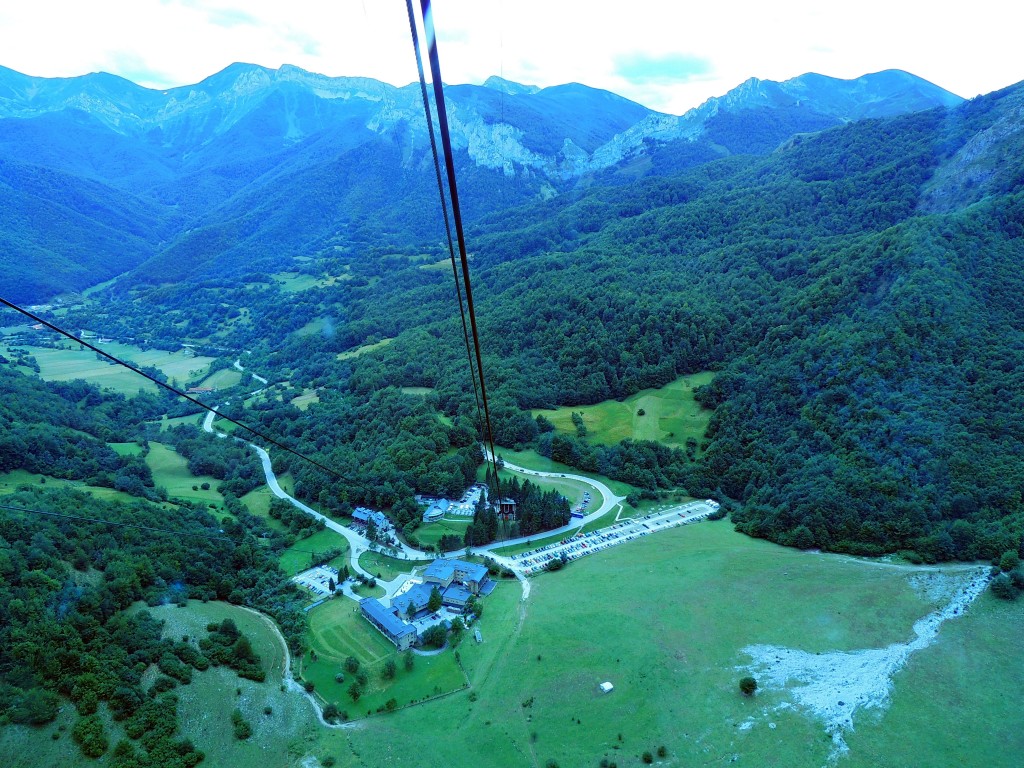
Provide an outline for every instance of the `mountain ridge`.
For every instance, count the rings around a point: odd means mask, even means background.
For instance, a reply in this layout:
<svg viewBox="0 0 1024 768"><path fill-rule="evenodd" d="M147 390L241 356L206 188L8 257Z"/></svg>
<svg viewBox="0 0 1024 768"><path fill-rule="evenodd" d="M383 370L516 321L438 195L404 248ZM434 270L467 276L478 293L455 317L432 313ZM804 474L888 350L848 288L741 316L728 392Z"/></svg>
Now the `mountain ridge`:
<svg viewBox="0 0 1024 768"><path fill-rule="evenodd" d="M109 186L111 199L137 199L162 212L161 241L131 247L114 261L84 263L80 276L62 288L80 290L88 274L103 279L147 264L134 278L152 281L198 268L235 268L247 258L271 260L325 246L439 236L425 119L418 84L397 87L368 78L333 78L288 65L275 69L237 62L196 84L158 91L103 72L72 78L35 78L0 66L0 158ZM906 73L878 73L848 82L811 74L781 84L754 79L682 116L661 114L610 92L575 83L539 88L492 77L484 86L448 85L445 90L466 221L533 200L550 198L595 183L623 183L639 176L671 173L728 154L766 154L792 135L837 125L866 109L899 112L958 98ZM16 215L26 198L8 195L1 200L14 224L13 243L49 239L38 221ZM60 270L33 250L49 291L60 293ZM82 200L81 213L103 231L110 206L89 206ZM75 254L89 260L88 227L76 227ZM19 287L0 279L0 289L17 296ZM27 298L42 300L38 287Z"/></svg>

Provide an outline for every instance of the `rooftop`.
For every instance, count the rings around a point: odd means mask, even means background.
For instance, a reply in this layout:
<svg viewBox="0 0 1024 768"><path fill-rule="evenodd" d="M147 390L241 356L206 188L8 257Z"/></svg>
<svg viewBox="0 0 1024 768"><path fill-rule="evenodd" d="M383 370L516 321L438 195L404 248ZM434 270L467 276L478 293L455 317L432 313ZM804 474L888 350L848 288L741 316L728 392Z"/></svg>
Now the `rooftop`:
<svg viewBox="0 0 1024 768"><path fill-rule="evenodd" d="M360 606L364 613L378 623L391 635L397 639L408 634L416 634L416 628L397 618L392 611L384 606L375 598L363 598L360 602Z"/></svg>

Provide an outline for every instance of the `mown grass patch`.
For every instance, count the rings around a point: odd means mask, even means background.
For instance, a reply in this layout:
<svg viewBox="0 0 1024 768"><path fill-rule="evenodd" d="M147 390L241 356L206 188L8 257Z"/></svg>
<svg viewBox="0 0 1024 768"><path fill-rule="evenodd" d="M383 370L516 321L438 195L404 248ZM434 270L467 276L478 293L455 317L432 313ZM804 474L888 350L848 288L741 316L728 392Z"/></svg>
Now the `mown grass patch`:
<svg viewBox="0 0 1024 768"><path fill-rule="evenodd" d="M303 411L307 410L311 405L320 401L318 392L314 389L305 389L302 394L291 399L290 403Z"/></svg>
<svg viewBox="0 0 1024 768"><path fill-rule="evenodd" d="M714 373L702 372L682 377L662 388L643 390L621 401L610 400L592 405L566 407L553 410L534 410L535 415L542 415L554 424L557 432L575 436L578 430L572 420L573 412L581 414L587 432L586 439L592 443L608 445L615 444L625 439L658 441L673 447L684 447L688 438L696 439L698 446L704 437L712 411L704 408L693 399L693 389L712 380Z"/></svg>
<svg viewBox="0 0 1024 768"><path fill-rule="evenodd" d="M169 430L177 426L184 425L191 425L200 426L205 416L205 412L201 412L194 414L171 418L166 416L162 417L159 423L161 432Z"/></svg>
<svg viewBox="0 0 1024 768"><path fill-rule="evenodd" d="M358 604L346 598L336 598L312 609L309 613L308 645L316 654L316 661L309 655L303 658L302 677L314 683L316 692L326 701L334 703L353 718L364 717L375 712L392 698L401 706L464 687L467 680L455 660L451 649L436 656L415 656L412 671L405 670L403 657L392 644L361 615ZM360 671L366 675L367 681L357 702L347 692L356 676L345 671L342 664L349 655L360 661ZM395 662L397 670L394 679L386 680L381 675L388 660ZM338 673L345 675L343 681L336 682Z"/></svg>
<svg viewBox="0 0 1024 768"><path fill-rule="evenodd" d="M461 542L464 537L467 529L472 521L472 517L459 517L454 519L446 518L430 523L423 523L416 530L413 535L419 543L421 548L429 548L437 545L443 535L457 536Z"/></svg>
<svg viewBox="0 0 1024 768"><path fill-rule="evenodd" d="M119 456L138 456L142 453L143 447L136 442L126 442L122 443L107 443Z"/></svg>
<svg viewBox="0 0 1024 768"><path fill-rule="evenodd" d="M366 570L374 574L379 578L385 581L389 581L402 574L410 573L414 567L424 566L429 564L433 560L406 560L395 558L373 551L366 551L359 555L359 564Z"/></svg>

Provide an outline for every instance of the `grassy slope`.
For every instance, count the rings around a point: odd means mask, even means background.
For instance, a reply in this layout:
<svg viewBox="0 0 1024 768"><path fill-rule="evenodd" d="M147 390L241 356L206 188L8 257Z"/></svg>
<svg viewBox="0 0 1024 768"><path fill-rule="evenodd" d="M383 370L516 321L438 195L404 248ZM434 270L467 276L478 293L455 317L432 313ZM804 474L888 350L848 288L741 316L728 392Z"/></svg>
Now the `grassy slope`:
<svg viewBox="0 0 1024 768"><path fill-rule="evenodd" d="M289 575L293 575L309 568L313 553L321 553L329 549L342 549L343 555L330 562L336 567L345 562L345 554L349 549L347 540L342 536L334 531L326 529L298 541L282 553L279 559L282 570Z"/></svg>
<svg viewBox="0 0 1024 768"><path fill-rule="evenodd" d="M534 414L541 414L554 424L558 432L575 436L576 430L571 418L573 412L582 413L588 441L598 444L615 444L624 439L655 440L673 447L684 447L687 438L692 437L699 442L703 440L712 412L700 406L693 398L693 387L711 382L714 374L709 371L682 377L660 389L646 389L621 401L610 400L590 406L565 407L554 410L535 410ZM643 416L637 415L641 409L645 412Z"/></svg>
<svg viewBox="0 0 1024 768"><path fill-rule="evenodd" d="M202 382L200 386L221 389L227 388L238 384L241 380L243 373L231 368L225 368L217 371L210 375Z"/></svg>
<svg viewBox="0 0 1024 768"><path fill-rule="evenodd" d="M223 603L190 601L187 609L170 606L148 609L165 622L164 635L178 639L185 634L193 638L205 636L205 624L230 617L249 638L268 672L267 681L260 684L239 678L232 670L213 668L205 673L195 673L191 684L178 687L180 733L193 741L207 756L201 765L222 768L241 768L254 765L289 766L297 764L295 757L315 748L317 734L312 709L306 700L296 694L281 692L283 649L277 637L262 618L242 608ZM99 760L86 760L71 740L70 731L76 719L73 706L65 706L57 723L38 729L11 727L0 729L0 755L5 768L80 768L109 764L109 754ZM237 706L253 727L253 737L241 743L233 737L230 716ZM107 728L111 746L123 735L119 726ZM56 742L50 738L61 723L67 727ZM263 714L266 706L272 707L271 715Z"/></svg>
<svg viewBox="0 0 1024 768"><path fill-rule="evenodd" d="M135 395L141 389L148 392L156 392L160 388L126 368L105 360L98 359L97 354L87 349L69 345L61 349L41 348L29 348L30 352L40 365L40 377L45 380L60 381L84 379L99 386L126 395ZM182 382L190 378L190 371L203 372L214 358L187 356L183 353L171 353L160 350L143 350L137 347L114 343L99 345L104 351L132 362L140 366L152 366L160 369L168 376Z"/></svg>
<svg viewBox="0 0 1024 768"><path fill-rule="evenodd" d="M97 498L126 502L138 502L138 497L110 488L91 486L79 481L71 481L33 473L20 469L0 474L0 495L12 493L18 490L23 485L38 486L44 484L40 481L45 478L46 487L69 487L89 493Z"/></svg>
<svg viewBox="0 0 1024 768"><path fill-rule="evenodd" d="M740 649L751 643L779 644L815 651L876 647L908 639L913 622L935 607L911 588L905 573L837 557L802 553L740 536L724 522L685 527L634 542L535 580L525 625L516 640L485 629L485 645L501 646L489 660L477 659L471 642L461 651L479 700L472 704L464 694L397 714L349 735L351 747L341 764L373 766L373 756L386 749L393 765L448 764L455 766L543 765L550 758L565 766L596 765L605 753L622 766L639 765L640 752L665 744L675 765L728 763L734 754L745 764L763 766L818 766L824 764L831 745L819 724L794 711L773 713L774 728L738 729L739 723L784 699L768 691L749 701L737 694L738 666L748 661ZM1024 653L1024 603L1006 609L997 617L984 598L965 618L943 626L938 644L920 655L896 678L897 700L874 731L862 713L851 742L866 740L864 765L913 765L916 760L885 762L886 741L901 742L900 753L939 755L943 746L927 746L939 733L957 741L966 765L1013 765L1020 751L1001 751L987 742L996 722L998 747L1019 745L1018 713L1012 691L1020 689L1020 669L1006 675L1001 664ZM960 668L978 630L992 632L968 676ZM925 712L914 714L919 696L903 704L899 698L916 685L932 702ZM595 686L606 678L617 686L613 695L600 695ZM431 728L445 731L445 739L421 739ZM342 755L345 746L327 736L330 751ZM996 684L992 695L977 694L991 682ZM964 711L958 701L976 706Z"/></svg>
<svg viewBox="0 0 1024 768"><path fill-rule="evenodd" d="M359 557L359 564L365 569L386 581L390 581L400 574L410 572L412 568L429 564L432 560L403 560L384 555L378 552L368 551L362 553Z"/></svg>
<svg viewBox="0 0 1024 768"><path fill-rule="evenodd" d="M462 540L469 525L472 521L472 517L460 517L451 519L444 519L431 523L422 523L413 534L423 548L433 546L438 543L441 537L445 535L451 535L458 536Z"/></svg>
<svg viewBox="0 0 1024 768"><path fill-rule="evenodd" d="M459 651L478 700L464 692L339 731L312 726L308 707L295 695L281 698L274 677L257 691L233 677L181 688L183 722L211 765L300 765L304 755L335 756L340 766L418 765L479 766L540 765L553 758L563 766L595 766L605 753L623 767L640 765L639 754L663 743L669 751L668 765L740 764L794 768L824 765L830 746L819 724L794 711L772 713L775 730L763 726L764 712L782 701L780 694L765 691L749 701L736 693L737 666L747 662L740 649L750 643L776 643L809 650L854 649L908 640L912 623L933 606L909 586L905 572L861 564L846 558L802 553L743 537L724 522L688 526L629 544L535 580L525 622L519 630L519 584L504 582L486 602L480 646L467 636ZM1016 766L1023 747L1018 700L1024 681L1024 602L1003 604L985 595L962 618L945 623L935 645L915 655L896 677L892 707L876 716L861 713L847 739L852 750L840 766ZM0 729L0 752L12 767L97 765L81 759L66 733L53 743L51 727ZM232 742L225 723L237 700L258 730L250 744ZM162 608L176 623L169 631L195 634L182 623L195 611L240 610L229 606L191 603L189 609ZM311 618L318 632L344 626L344 601L336 601ZM598 695L596 685L607 678L617 686L612 695ZM261 723L264 700L275 709L269 723ZM746 732L737 727L753 715L760 723ZM268 640L253 632L254 644L262 655ZM217 617L202 613L199 627ZM232 615L247 634L251 627Z"/></svg>
<svg viewBox="0 0 1024 768"><path fill-rule="evenodd" d="M223 505L223 499L220 493L215 490L220 481L212 476L194 476L188 471L187 460L172 449L160 443L152 442L146 460L152 472L155 485L166 489L170 497L207 504L213 503L219 505ZM207 481L211 486L209 490L203 490L200 485ZM199 490L192 490L194 485Z"/></svg>

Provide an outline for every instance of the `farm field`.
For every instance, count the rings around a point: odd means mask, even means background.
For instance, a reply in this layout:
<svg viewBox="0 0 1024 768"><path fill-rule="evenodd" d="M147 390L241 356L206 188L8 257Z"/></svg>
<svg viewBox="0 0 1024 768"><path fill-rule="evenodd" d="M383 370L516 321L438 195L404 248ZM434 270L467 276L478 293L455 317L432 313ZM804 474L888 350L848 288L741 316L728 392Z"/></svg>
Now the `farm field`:
<svg viewBox="0 0 1024 768"><path fill-rule="evenodd" d="M750 659L742 650L753 643L773 644L819 653L883 647L912 638L914 622L942 604L909 578L918 571L787 549L736 534L725 521L682 527L633 542L535 579L522 630L498 637L485 629L483 646L464 642L461 654L478 700L461 692L436 703L399 712L348 734L348 744L325 732L324 745L343 765L368 766L385 749L394 765L444 764L454 766L544 765L549 758L564 766L595 766L605 756L623 766L639 766L641 753L665 745L672 765L740 764L802 768L827 764L832 744L819 721L792 706L787 692L763 689L751 700L740 695L736 685ZM854 714L855 731L847 735L852 753L837 764L947 766L933 740L957 742L958 765L1013 767L1023 745L1015 694L1024 681L1019 659L1024 650L1024 604L1004 605L985 594L960 618L944 623L934 646L913 655L906 669L895 673L893 707ZM982 631L992 632L967 670L960 669ZM491 643L505 645L487 660L475 656ZM447 739L423 740L420 734L446 727ZM906 761L885 759L895 741ZM596 686L608 679L616 688L602 696ZM926 697L933 697L923 713L913 710ZM483 621L496 613L488 604Z"/></svg>
<svg viewBox="0 0 1024 768"><path fill-rule="evenodd" d="M169 447L161 443L151 442L146 461L152 472L155 485L166 490L170 498L177 498L198 503L223 505L223 498L216 488L221 481L211 476L194 476L189 472L186 459ZM203 490L201 486L204 482L210 485L209 490Z"/></svg>
<svg viewBox="0 0 1024 768"><path fill-rule="evenodd" d="M617 443L624 439L657 441L672 447L683 447L689 437L701 443L713 411L704 408L693 399L693 387L709 383L715 374L708 372L701 372L681 377L663 388L643 390L621 401L609 400L589 406L575 406L549 410L534 410L533 415L542 415L554 424L557 432L575 436L576 430L571 417L573 412L582 414L589 442L608 445Z"/></svg>
<svg viewBox="0 0 1024 768"><path fill-rule="evenodd" d="M216 389L223 389L237 385L241 380L243 373L233 368L223 368L218 370L203 380L200 386L205 387L212 387Z"/></svg>
<svg viewBox="0 0 1024 768"><path fill-rule="evenodd" d="M158 392L160 387L124 367L98 357L95 352L69 344L61 348L25 347L39 364L41 378L50 381L65 381L75 379L84 379L101 387L126 395L136 395L140 389L147 392ZM161 350L143 350L137 347L110 342L98 346L105 351L140 366L153 366L164 372L168 377L184 381L192 377L193 372L200 376L214 358L187 355L182 352L173 353Z"/></svg>
<svg viewBox="0 0 1024 768"><path fill-rule="evenodd" d="M204 418L203 412L190 415L170 418L165 415L160 421L160 431L166 431L180 425L190 425L199 426Z"/></svg>
<svg viewBox="0 0 1024 768"><path fill-rule="evenodd" d="M320 399L318 392L314 389L305 389L302 394L290 400L291 404L304 411L308 409L313 403L318 403Z"/></svg>

